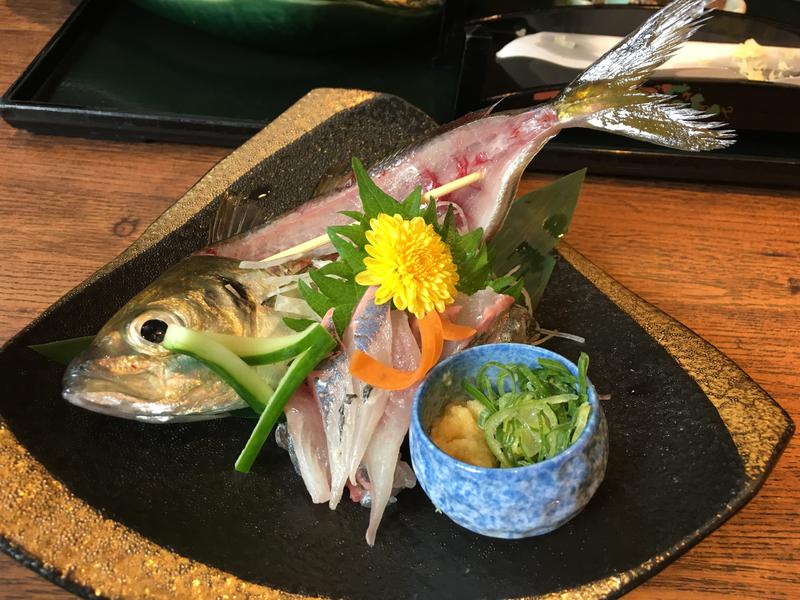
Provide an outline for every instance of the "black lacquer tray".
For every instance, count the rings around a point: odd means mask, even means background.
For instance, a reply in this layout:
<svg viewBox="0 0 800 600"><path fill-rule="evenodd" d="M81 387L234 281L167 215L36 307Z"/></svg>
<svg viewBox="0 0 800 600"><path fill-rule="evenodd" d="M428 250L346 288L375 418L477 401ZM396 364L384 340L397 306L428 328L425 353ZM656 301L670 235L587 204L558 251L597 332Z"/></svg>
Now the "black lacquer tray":
<svg viewBox="0 0 800 600"><path fill-rule="evenodd" d="M585 511L561 529L542 537L513 541L494 540L471 534L437 512L418 487L403 493L387 511L374 549L364 543L368 512L350 502L335 512L310 502L286 455L271 444L249 476L235 473L231 466L253 423L235 418L194 424L148 425L102 416L73 407L60 398L61 367L27 349L29 344L94 333L119 306L173 263L204 244L216 202L224 193L255 194L280 188L283 202L275 204L276 214L309 198L319 177L342 168L353 154L371 162L433 126L424 114L395 97L340 90L319 90L310 94L217 166L159 219L129 249L60 300L0 351L0 374L6 388L0 402L0 547L54 582L87 597L286 597L313 596L351 598L501 598L576 592L589 599L617 596L657 572L726 520L757 492L794 429L786 413L732 362L695 334L624 289L566 245L536 316L542 324L585 335L585 346L563 341L548 346L574 360L581 349L593 357L590 374L600 393L611 395L604 403L610 434L610 456L606 478Z"/></svg>
<svg viewBox="0 0 800 600"><path fill-rule="evenodd" d="M578 73L544 64L537 66L542 85L532 88L515 85L495 62L494 53L521 30L531 33L541 30L625 35L652 14L652 6L553 7L550 0L475 0L447 4L439 39L432 35L375 48L366 46L353 52L289 53L238 43L175 23L144 10L129 0L84 0L0 100L0 114L12 125L40 133L132 140L172 141L237 147L313 87L358 88L399 95L443 123L504 97L501 109L532 105L535 95L559 89ZM751 83L716 83L712 81L657 82L681 86L685 101L698 105L721 105L739 133L739 142L727 150L701 156L660 148L595 131L571 130L561 134L543 150L531 168L567 172L588 166L596 174L695 180L709 182L797 186L800 155L796 142L798 87ZM756 7L777 20L716 12L697 39L735 42L754 36L763 44L800 46L800 9L765 0Z"/></svg>

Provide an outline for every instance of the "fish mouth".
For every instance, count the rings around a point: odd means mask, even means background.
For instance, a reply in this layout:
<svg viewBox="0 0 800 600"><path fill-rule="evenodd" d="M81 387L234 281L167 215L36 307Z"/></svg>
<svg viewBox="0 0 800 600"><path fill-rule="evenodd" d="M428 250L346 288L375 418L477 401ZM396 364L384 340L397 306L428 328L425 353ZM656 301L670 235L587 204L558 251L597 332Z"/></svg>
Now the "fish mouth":
<svg viewBox="0 0 800 600"><path fill-rule="evenodd" d="M165 406L161 403L151 402L115 389L101 390L103 389L87 390L66 386L63 391L63 398L75 406L98 413L148 423L175 423L215 419L229 416L230 412L226 409L219 412L189 413L173 413L165 412Z"/></svg>
<svg viewBox="0 0 800 600"><path fill-rule="evenodd" d="M118 376L91 361L75 361L66 371L63 378L62 397L75 406L101 414L149 423L172 423L215 419L228 416L230 411L243 407L244 403L233 392L232 397L223 390L208 389L200 382L189 379L182 380L180 375L175 374L170 378L172 385L181 380L186 382L177 394L157 385L162 379L146 372L134 377Z"/></svg>

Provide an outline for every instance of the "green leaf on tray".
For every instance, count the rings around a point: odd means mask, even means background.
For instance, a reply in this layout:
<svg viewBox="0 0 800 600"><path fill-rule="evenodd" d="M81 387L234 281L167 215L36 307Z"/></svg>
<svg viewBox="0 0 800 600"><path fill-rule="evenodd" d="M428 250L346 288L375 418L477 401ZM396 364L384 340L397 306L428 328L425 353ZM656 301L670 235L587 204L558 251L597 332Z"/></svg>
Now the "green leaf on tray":
<svg viewBox="0 0 800 600"><path fill-rule="evenodd" d="M90 345L95 336L85 336L81 337L68 339L41 344L31 345L29 348L46 357L62 364L67 365L76 356Z"/></svg>
<svg viewBox="0 0 800 600"><path fill-rule="evenodd" d="M513 204L504 225L489 243L493 269L501 276L520 264L520 268L514 275L523 277L525 287L535 308L543 294L555 264L554 248L567 231L572 219L587 169L580 169L546 186L518 198Z"/></svg>

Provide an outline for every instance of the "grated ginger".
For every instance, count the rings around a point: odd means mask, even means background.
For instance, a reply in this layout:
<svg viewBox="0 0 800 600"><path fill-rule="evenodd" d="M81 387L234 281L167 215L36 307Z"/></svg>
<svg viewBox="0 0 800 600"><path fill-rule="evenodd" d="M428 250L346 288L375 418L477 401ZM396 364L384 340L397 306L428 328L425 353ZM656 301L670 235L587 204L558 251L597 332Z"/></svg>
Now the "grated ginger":
<svg viewBox="0 0 800 600"><path fill-rule="evenodd" d="M449 403L444 409L441 415L434 420L430 435L433 442L442 450L457 460L481 467L499 467L498 462L490 450L485 440L484 433L478 424L477 420L482 408L481 404L473 399L467 402L457 401Z"/></svg>

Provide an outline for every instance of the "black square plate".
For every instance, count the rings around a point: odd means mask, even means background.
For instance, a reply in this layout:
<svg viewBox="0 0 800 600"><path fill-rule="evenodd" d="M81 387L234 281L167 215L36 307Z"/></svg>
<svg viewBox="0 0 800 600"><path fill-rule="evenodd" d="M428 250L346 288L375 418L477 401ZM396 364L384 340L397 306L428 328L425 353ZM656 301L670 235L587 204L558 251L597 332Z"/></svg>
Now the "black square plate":
<svg viewBox="0 0 800 600"><path fill-rule="evenodd" d="M282 199L307 200L321 176L348 163L353 154L370 162L430 128L431 120L395 97L329 89L310 94L214 168L122 254L56 303L0 351L0 376L5 386L0 406L0 548L54 581L87 597L232 597L295 598L303 595L348 598L502 598L571 592L586 598L617 596L652 575L719 526L756 493L794 430L787 414L733 363L696 335L626 290L568 247L564 248L536 317L542 324L585 335L585 347L564 340L549 346L573 359L584 348L592 357L590 376L600 392L611 396L603 405L609 426L610 456L605 480L585 510L562 528L541 537L506 542L474 535L437 512L418 487L402 493L386 513L374 549L363 542L369 513L351 502L335 511L311 503L287 456L271 443L248 476L234 472L232 465L253 424L236 418L188 424L149 425L84 411L61 400L61 367L30 351L27 345L94 333L120 306L172 264L204 245L216 202L230 190L253 195L266 188L283 190ZM275 205L275 215L292 208L292 202ZM304 169L285 168L303 159Z"/></svg>

